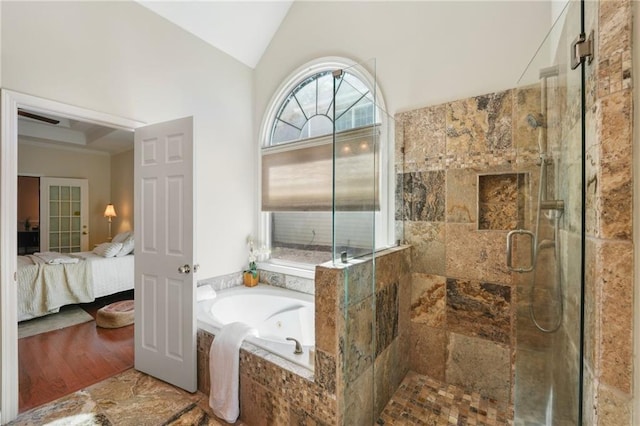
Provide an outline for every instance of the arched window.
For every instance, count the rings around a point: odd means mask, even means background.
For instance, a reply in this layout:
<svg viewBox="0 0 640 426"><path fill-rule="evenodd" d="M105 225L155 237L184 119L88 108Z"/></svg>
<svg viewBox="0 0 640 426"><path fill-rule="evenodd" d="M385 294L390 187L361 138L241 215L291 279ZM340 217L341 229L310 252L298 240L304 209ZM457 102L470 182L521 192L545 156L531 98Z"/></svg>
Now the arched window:
<svg viewBox="0 0 640 426"><path fill-rule="evenodd" d="M345 185L348 190L341 195L336 190L335 197L339 197L343 213L339 222L349 230L338 233L349 232L348 240L355 246L371 247L371 226L389 226L389 209L379 206L389 199L387 179L389 142L379 143L379 134L385 118L381 112L379 94L371 77L362 69L350 68L347 62L319 61L313 65L304 67L285 82L274 99L263 122L261 164L261 208L262 212L261 239L269 244L272 264L300 267L314 266L332 259L332 205L334 187L332 177L334 132L341 149L336 142L336 168L349 171L352 180ZM387 245L388 232L376 240Z"/></svg>
<svg viewBox="0 0 640 426"><path fill-rule="evenodd" d="M305 79L294 88L283 101L273 122L270 135L269 145L273 146L278 144L307 139L333 133L334 115L336 124L336 132L374 124L374 99L370 88L356 76L347 71L342 72L335 80L332 71L321 71ZM336 93L335 97L338 101L334 104L334 88Z"/></svg>

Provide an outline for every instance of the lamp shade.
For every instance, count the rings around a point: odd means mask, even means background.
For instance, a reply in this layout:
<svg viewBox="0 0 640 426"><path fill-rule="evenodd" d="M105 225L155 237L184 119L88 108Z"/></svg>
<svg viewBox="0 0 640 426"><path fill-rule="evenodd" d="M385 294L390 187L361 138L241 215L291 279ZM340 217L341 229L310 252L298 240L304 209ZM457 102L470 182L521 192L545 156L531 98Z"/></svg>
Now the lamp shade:
<svg viewBox="0 0 640 426"><path fill-rule="evenodd" d="M116 217L117 215L113 204L108 204L104 212L104 217Z"/></svg>

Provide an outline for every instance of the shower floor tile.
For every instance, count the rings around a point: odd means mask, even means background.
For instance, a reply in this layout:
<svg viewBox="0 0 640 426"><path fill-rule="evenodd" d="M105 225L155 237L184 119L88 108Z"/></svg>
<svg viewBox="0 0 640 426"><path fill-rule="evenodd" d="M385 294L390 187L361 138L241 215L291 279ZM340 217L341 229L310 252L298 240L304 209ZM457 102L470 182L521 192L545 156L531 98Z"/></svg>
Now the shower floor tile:
<svg viewBox="0 0 640 426"><path fill-rule="evenodd" d="M505 412L500 411L494 401L482 397L477 393L466 393L461 388L443 383L426 376L423 376L413 372L409 372L385 408L377 421L378 425L392 426L399 425L427 425L431 426L450 425L482 425L493 426L512 425L513 423Z"/></svg>

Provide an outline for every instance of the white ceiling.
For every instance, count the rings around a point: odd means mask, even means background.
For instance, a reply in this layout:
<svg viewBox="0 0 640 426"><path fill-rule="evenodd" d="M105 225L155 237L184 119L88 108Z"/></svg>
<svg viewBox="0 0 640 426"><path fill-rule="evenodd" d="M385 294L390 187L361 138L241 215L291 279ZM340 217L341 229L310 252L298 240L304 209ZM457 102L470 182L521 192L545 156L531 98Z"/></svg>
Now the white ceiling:
<svg viewBox="0 0 640 426"><path fill-rule="evenodd" d="M172 1L150 1L138 0L140 4L191 33L250 67L255 68L294 0L265 0L261 1L235 0L211 1L182 0Z"/></svg>
<svg viewBox="0 0 640 426"><path fill-rule="evenodd" d="M45 143L49 145L55 145L59 147L104 152L110 154L115 154L132 149L134 134L130 132L75 120L63 117L38 112L34 114L59 121L59 124L51 124L35 119L19 116L18 125L19 143Z"/></svg>

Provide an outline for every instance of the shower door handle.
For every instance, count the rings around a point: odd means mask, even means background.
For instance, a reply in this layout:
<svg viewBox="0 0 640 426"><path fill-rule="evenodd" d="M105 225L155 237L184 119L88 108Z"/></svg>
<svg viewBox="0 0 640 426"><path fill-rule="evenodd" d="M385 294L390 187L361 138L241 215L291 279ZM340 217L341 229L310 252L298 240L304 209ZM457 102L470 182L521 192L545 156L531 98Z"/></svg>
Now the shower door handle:
<svg viewBox="0 0 640 426"><path fill-rule="evenodd" d="M506 249L506 263L509 270L520 273L530 272L534 269L535 259L535 250L534 246L535 236L531 231L520 229L511 231L507 234ZM526 235L530 237L529 243L530 247L530 264L527 268L513 266L513 242L515 235Z"/></svg>

